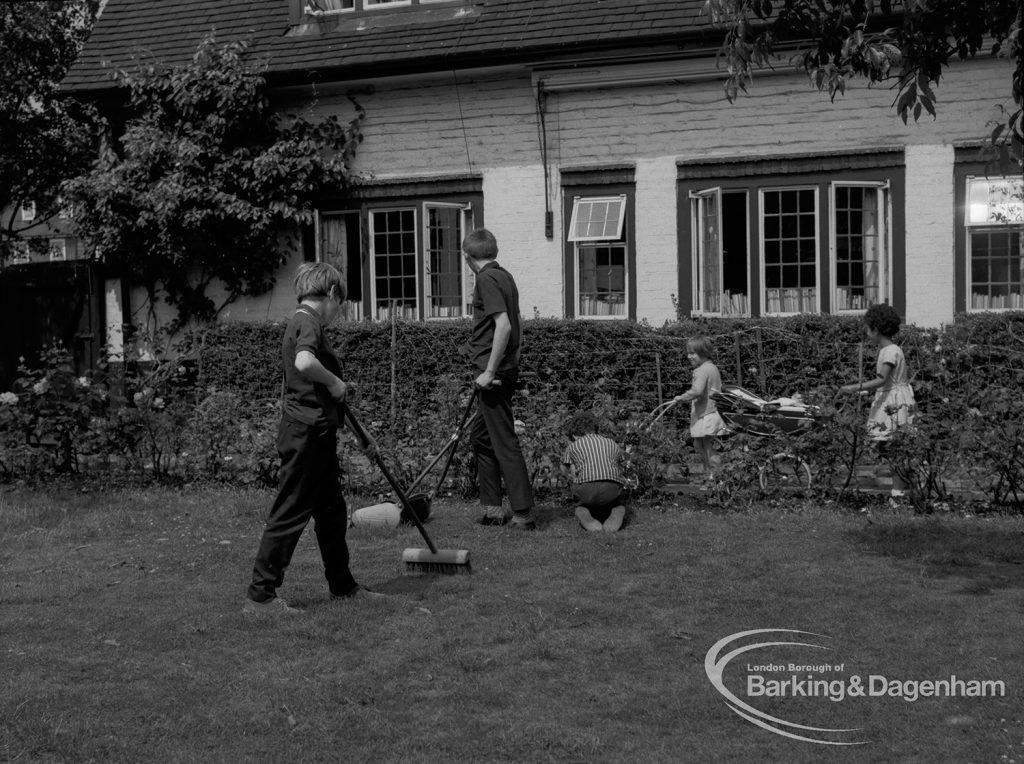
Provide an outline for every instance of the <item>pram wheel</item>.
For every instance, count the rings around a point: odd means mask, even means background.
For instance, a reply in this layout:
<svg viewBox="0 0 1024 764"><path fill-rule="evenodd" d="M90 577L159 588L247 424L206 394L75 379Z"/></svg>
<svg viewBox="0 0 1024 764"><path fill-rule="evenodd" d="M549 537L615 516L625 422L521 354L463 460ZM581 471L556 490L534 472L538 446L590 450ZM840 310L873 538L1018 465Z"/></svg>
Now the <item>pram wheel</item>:
<svg viewBox="0 0 1024 764"><path fill-rule="evenodd" d="M761 467L759 471L759 484L764 493L771 494L781 490L803 490L810 487L812 478L810 468L806 461L790 453L779 453L769 458Z"/></svg>

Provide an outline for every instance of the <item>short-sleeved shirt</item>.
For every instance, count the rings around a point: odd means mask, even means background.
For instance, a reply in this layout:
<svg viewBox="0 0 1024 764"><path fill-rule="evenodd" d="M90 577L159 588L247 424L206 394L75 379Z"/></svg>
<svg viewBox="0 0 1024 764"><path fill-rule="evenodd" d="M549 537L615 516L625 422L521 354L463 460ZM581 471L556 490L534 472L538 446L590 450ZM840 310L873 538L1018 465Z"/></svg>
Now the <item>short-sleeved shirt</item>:
<svg viewBox="0 0 1024 764"><path fill-rule="evenodd" d="M311 352L326 369L337 376L342 377L341 362L327 342L323 320L317 311L309 306L301 305L287 324L282 343L282 356L285 380L284 412L286 416L309 425L328 426L337 426L339 422L338 406L324 385L311 381L299 372L295 365L297 354L304 350Z"/></svg>
<svg viewBox="0 0 1024 764"><path fill-rule="evenodd" d="M511 331L505 351L496 371L501 372L516 369L521 338L521 325L518 290L512 275L496 263L492 262L485 265L476 275L472 304L474 321L470 340L463 347L474 365L482 371L486 370L492 347L495 329L495 316L503 312L507 314L511 325Z"/></svg>
<svg viewBox="0 0 1024 764"><path fill-rule="evenodd" d="M613 481L621 484L625 483L620 466L622 455L622 451L619 445L609 438L595 434L586 434L573 441L567 448L562 458L562 462L574 468L575 480L578 484L599 481Z"/></svg>
<svg viewBox="0 0 1024 764"><path fill-rule="evenodd" d="M884 368L887 363L893 367L889 380L883 389L888 390L897 385L909 383L909 373L904 355L900 347L895 344L891 344L879 349L876 365L876 372L879 377L884 377Z"/></svg>

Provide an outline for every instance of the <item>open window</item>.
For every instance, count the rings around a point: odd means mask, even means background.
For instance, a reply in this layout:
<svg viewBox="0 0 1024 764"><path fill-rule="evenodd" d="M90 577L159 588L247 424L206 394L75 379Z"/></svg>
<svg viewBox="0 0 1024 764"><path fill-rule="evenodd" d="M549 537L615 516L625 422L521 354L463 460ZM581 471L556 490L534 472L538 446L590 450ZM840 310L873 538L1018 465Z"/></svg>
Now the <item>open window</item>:
<svg viewBox="0 0 1024 764"><path fill-rule="evenodd" d="M967 177L967 202L965 211L969 296L968 310L1024 310L1024 181L1020 178L992 177Z"/></svg>
<svg viewBox="0 0 1024 764"><path fill-rule="evenodd" d="M871 305L885 303L891 299L891 268L889 219L889 183L855 183L835 182L830 184L832 219L831 249L833 254L833 311L838 312L864 311Z"/></svg>
<svg viewBox="0 0 1024 764"><path fill-rule="evenodd" d="M902 205L906 192L903 150L869 153L853 150L826 155L698 159L677 162L680 264L679 309L683 314L758 316L824 312L846 314L862 312L872 304L889 302L899 311L905 310L904 213Z"/></svg>
<svg viewBox="0 0 1024 764"><path fill-rule="evenodd" d="M424 202L413 206L368 209L371 316L380 321L395 317L409 319L436 319L459 318L471 315L472 273L462 256L461 245L466 234L472 227L472 206L467 203Z"/></svg>
<svg viewBox="0 0 1024 764"><path fill-rule="evenodd" d="M464 317L472 315L471 296L474 285L474 275L462 255L462 241L472 225L472 208L468 205L436 203L423 204L424 240L426 247L425 278L425 292L426 314L427 319Z"/></svg>
<svg viewBox="0 0 1024 764"><path fill-rule="evenodd" d="M625 234L626 202L628 197L622 196L574 197L568 239L574 246L576 313L577 317L602 318L626 318L628 314L628 249Z"/></svg>
<svg viewBox="0 0 1024 764"><path fill-rule="evenodd" d="M570 226L569 241L576 242L604 241L621 239L625 216L626 195L610 197L596 197L592 198L574 197L572 216Z"/></svg>
<svg viewBox="0 0 1024 764"><path fill-rule="evenodd" d="M719 186L690 193L693 237L692 249L694 257L693 265L694 313L708 315L739 316L749 315L749 267L747 225L747 191L723 191Z"/></svg>
<svg viewBox="0 0 1024 764"><path fill-rule="evenodd" d="M317 260L331 264L340 271L345 280L347 292L347 298L344 307L344 316L351 320L360 320L363 316L363 294L361 256L362 249L360 213L357 211L326 212L317 217Z"/></svg>

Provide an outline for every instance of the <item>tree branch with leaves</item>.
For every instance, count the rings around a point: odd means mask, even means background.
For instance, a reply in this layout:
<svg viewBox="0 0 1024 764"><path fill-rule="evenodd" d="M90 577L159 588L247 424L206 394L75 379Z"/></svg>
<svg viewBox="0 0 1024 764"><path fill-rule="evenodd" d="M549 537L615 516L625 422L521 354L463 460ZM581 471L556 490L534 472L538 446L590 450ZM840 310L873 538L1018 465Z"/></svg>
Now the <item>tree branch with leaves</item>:
<svg viewBox="0 0 1024 764"><path fill-rule="evenodd" d="M34 2L0 3L0 211L5 213L0 221L0 263L8 256L15 241L27 236L60 212L60 185L66 178L88 169L95 157L96 122L94 109L61 94L58 87L90 32L100 4L99 0L69 0L61 2ZM20 206L34 204L36 215L32 221L22 221L18 213Z"/></svg>
<svg viewBox="0 0 1024 764"><path fill-rule="evenodd" d="M833 98L844 93L848 81L857 77L872 83L890 83L896 91L893 106L903 121L918 120L924 113L937 117L935 89L951 63L983 54L1011 58L1014 66L1009 94L1013 105L995 104L999 116L989 123L988 146L995 156L1024 162L1024 120L1021 113L1024 90L1024 33L1021 0L757 0L706 0L703 11L726 32L718 55L728 72L724 93L731 102L747 90L756 69L775 65L781 51L790 50L792 62L807 73L813 85Z"/></svg>
<svg viewBox="0 0 1024 764"><path fill-rule="evenodd" d="M121 137L109 139L94 169L66 185L79 231L112 270L177 308L176 327L193 320L210 320L238 297L265 293L273 284L274 275L298 240L298 227L314 222L314 201L325 193L337 197L350 183L350 165L361 139L362 108L353 100L354 116L345 124L333 115L315 121L279 112L266 96L265 64L251 59L246 42L219 44L210 36L201 43L189 65L176 68L143 67L119 73L119 84L126 92L130 116ZM222 285L226 296L219 304L209 295L214 281Z"/></svg>

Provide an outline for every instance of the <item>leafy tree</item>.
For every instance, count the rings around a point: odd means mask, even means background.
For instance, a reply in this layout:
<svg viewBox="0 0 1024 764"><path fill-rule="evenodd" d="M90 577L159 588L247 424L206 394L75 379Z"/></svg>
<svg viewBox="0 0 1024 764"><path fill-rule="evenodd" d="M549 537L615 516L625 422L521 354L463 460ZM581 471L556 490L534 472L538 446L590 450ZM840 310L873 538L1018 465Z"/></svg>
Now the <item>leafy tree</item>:
<svg viewBox="0 0 1024 764"><path fill-rule="evenodd" d="M58 213L59 185L64 179L88 168L95 156L93 109L61 96L57 89L89 33L101 0L69 0L64 2L21 2L0 4L0 214L0 262L14 240ZM17 213L22 204L35 203L37 217L31 222L23 222Z"/></svg>
<svg viewBox="0 0 1024 764"><path fill-rule="evenodd" d="M1012 81L1012 106L998 105L999 115L991 124L990 145L1001 154L1022 161L1024 74L1024 31L1021 0L806 0L706 0L704 12L727 30L719 55L730 72L725 87L730 102L746 89L755 68L772 65L777 49L797 47L796 63L805 70L816 87L833 97L844 92L848 79L862 77L873 83L894 82L897 94L893 104L905 123L911 115L916 121L924 112L936 117L934 88L952 61L973 57L987 49L992 56L1009 56L1014 62Z"/></svg>
<svg viewBox="0 0 1024 764"><path fill-rule="evenodd" d="M153 301L161 297L178 309L172 330L191 319L208 320L241 295L265 293L286 256L281 241L295 242L297 227L313 221L312 199L325 192L338 193L348 185L350 163L361 138L362 109L353 101L357 114L347 125L332 116L313 123L299 116L277 114L265 94L265 64L249 60L245 41L219 45L211 36L203 41L188 66L163 69L151 66L118 74L119 84L127 90L129 115L121 138L107 141L95 168L66 186L80 232L114 271L147 288ZM226 298L217 305L207 292L214 280L225 286Z"/></svg>

